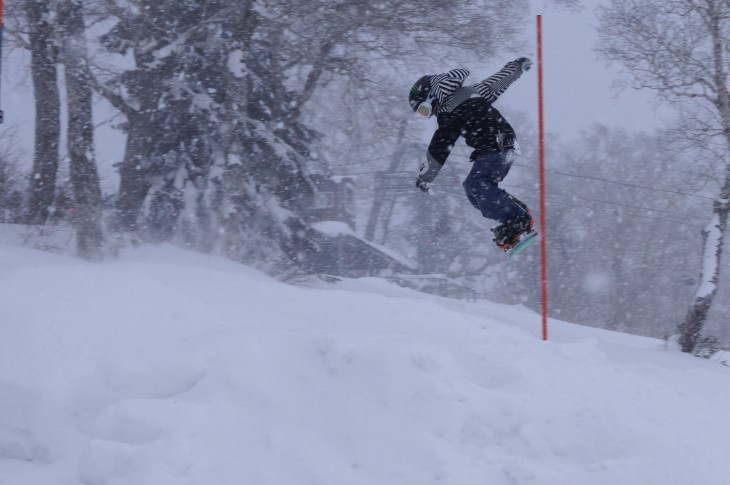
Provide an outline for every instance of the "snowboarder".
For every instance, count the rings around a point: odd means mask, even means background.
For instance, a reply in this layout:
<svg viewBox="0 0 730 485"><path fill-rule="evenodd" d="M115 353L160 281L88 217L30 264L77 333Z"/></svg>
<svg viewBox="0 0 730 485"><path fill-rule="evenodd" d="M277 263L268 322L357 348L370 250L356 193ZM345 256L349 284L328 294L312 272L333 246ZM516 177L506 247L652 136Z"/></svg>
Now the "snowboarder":
<svg viewBox="0 0 730 485"><path fill-rule="evenodd" d="M426 117L436 115L438 124L427 151L426 160L420 166L416 187L427 193L459 137L463 136L467 145L474 149L470 157L473 167L463 183L463 187L471 204L481 212L484 217L498 221L500 225L492 229L497 246L508 252L528 235L532 235L534 221L526 205L502 189L498 185L507 174L520 151L513 128L493 105L494 101L517 79L532 66L528 58L522 57L506 64L500 71L480 82L469 86L462 86L469 73L467 69L455 69L443 74L421 76L410 90L409 101L412 110Z"/></svg>

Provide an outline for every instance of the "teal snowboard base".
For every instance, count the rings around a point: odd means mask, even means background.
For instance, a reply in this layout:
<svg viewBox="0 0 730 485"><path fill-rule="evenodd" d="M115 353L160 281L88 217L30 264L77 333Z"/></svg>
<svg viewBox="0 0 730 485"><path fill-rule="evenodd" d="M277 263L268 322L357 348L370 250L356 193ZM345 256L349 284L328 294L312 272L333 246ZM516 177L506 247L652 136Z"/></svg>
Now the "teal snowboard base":
<svg viewBox="0 0 730 485"><path fill-rule="evenodd" d="M510 260L516 256L525 249L538 239L538 231L534 230L528 234L523 235L523 237L520 242L505 251L507 255L507 259Z"/></svg>

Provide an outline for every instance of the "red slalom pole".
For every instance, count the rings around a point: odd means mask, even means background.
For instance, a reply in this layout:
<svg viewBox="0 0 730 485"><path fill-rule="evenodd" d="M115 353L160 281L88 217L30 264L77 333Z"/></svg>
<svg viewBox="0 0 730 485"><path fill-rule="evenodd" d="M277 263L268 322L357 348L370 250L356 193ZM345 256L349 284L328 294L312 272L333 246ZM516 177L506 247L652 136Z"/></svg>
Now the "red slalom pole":
<svg viewBox="0 0 730 485"><path fill-rule="evenodd" d="M543 80L542 31L542 20L541 15L537 15L537 60L538 82L538 103L539 125L539 166L540 200L539 205L540 209L541 275L542 319L542 334L543 340L547 340L548 336L547 313L548 315L547 294L547 261L546 238L546 210L545 198L546 194L545 183L544 113L543 104Z"/></svg>

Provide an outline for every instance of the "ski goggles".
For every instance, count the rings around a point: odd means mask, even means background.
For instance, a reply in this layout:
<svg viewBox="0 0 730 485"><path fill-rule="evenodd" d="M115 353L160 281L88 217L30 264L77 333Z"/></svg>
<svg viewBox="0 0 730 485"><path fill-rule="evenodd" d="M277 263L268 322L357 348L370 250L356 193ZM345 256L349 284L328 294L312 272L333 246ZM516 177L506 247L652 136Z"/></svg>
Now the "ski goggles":
<svg viewBox="0 0 730 485"><path fill-rule="evenodd" d="M421 115L425 117L430 117L433 113L433 108L430 102L428 100L423 102L419 105L419 106L416 111L419 115Z"/></svg>
<svg viewBox="0 0 730 485"><path fill-rule="evenodd" d="M435 94L429 94L423 102L421 102L416 110L416 112L422 116L426 117L430 117L435 114L435 110L437 109L439 101Z"/></svg>

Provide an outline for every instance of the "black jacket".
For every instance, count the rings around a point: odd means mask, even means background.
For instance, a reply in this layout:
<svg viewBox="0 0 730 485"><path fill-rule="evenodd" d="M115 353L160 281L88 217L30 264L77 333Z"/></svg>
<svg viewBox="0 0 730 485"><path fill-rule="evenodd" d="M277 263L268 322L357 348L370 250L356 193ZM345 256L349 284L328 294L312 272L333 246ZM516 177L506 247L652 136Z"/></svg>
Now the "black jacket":
<svg viewBox="0 0 730 485"><path fill-rule="evenodd" d="M471 161L488 152L501 150L514 147L515 133L512 127L504 118L497 109L483 98L476 97L467 100L458 105L452 112L437 114L438 128L434 134L428 149L428 155L440 164L444 164L452 148L460 136L463 136L467 145L474 149L470 157Z"/></svg>
<svg viewBox="0 0 730 485"><path fill-rule="evenodd" d="M429 144L426 161L420 166L419 177L426 182L432 182L442 167L459 137L463 136L467 145L474 149L470 157L471 161L488 152L513 148L516 142L516 137L513 128L492 104L523 71L521 64L514 61L506 64L502 70L483 81L472 86L461 87L443 98L436 110L437 114L438 127Z"/></svg>

